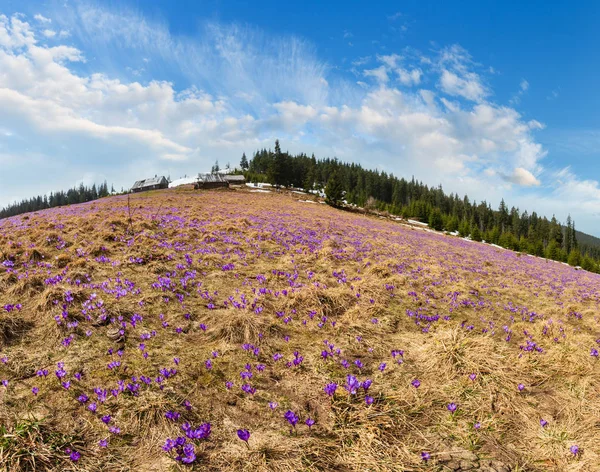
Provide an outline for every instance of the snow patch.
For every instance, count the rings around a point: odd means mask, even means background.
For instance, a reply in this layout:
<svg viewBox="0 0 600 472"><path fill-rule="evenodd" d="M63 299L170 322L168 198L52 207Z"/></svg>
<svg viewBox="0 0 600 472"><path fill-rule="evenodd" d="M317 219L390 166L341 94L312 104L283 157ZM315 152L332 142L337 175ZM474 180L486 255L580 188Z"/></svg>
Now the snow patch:
<svg viewBox="0 0 600 472"><path fill-rule="evenodd" d="M175 180L170 183L169 184L169 188L172 188L184 185L192 184L196 183L198 179L194 177L190 177L186 178L182 178Z"/></svg>
<svg viewBox="0 0 600 472"><path fill-rule="evenodd" d="M424 226L428 226L428 224L426 223L414 220L408 219L407 221L412 224L414 224Z"/></svg>

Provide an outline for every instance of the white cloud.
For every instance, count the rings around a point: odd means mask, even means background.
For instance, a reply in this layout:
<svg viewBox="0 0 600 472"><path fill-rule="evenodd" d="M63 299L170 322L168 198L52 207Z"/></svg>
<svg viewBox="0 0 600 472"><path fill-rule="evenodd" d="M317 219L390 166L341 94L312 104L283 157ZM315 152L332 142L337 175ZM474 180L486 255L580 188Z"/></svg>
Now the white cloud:
<svg viewBox="0 0 600 472"><path fill-rule="evenodd" d="M460 96L472 101L480 102L489 94L485 88L481 83L477 74L466 74L465 78L461 77L455 73L445 69L443 69L439 84L442 90L446 93L453 96Z"/></svg>
<svg viewBox="0 0 600 472"><path fill-rule="evenodd" d="M377 57L378 61L382 62L383 64L392 69L396 68L398 65L402 60L402 56L395 54L392 54L388 55L378 55Z"/></svg>
<svg viewBox="0 0 600 472"><path fill-rule="evenodd" d="M528 91L530 85L528 81L524 79L523 78L519 84L519 90L512 97L509 101L511 104L516 105L520 104L522 96Z"/></svg>
<svg viewBox="0 0 600 472"><path fill-rule="evenodd" d="M374 69L366 70L363 71L363 75L367 77L373 77L380 83L387 83L389 79L386 67L382 66L379 67Z"/></svg>
<svg viewBox="0 0 600 472"><path fill-rule="evenodd" d="M52 20L43 16L44 15L39 14L35 14L34 17L34 19L40 23L48 24L51 23Z"/></svg>
<svg viewBox="0 0 600 472"><path fill-rule="evenodd" d="M438 85L442 91L449 95L459 97L476 102L481 102L490 95L490 91L483 81L481 77L474 69L480 67L479 64L475 63L468 52L463 48L457 45L453 45L441 49L434 65L440 72L440 79Z"/></svg>
<svg viewBox="0 0 600 472"><path fill-rule="evenodd" d="M55 31L49 29L45 29L42 33L47 38L52 38L57 35Z"/></svg>
<svg viewBox="0 0 600 472"><path fill-rule="evenodd" d="M401 66L405 58L402 56L394 53L387 55L378 55L377 60L383 65L378 68L369 71L365 71L365 75L376 76L383 84L389 80L388 74L395 74L400 83L405 86L419 85L423 73L421 69L417 68L409 69Z"/></svg>
<svg viewBox="0 0 600 472"><path fill-rule="evenodd" d="M400 68L395 71L398 73L399 79L402 84L407 86L416 85L420 83L422 75L422 70L418 69L407 70L407 69Z"/></svg>
<svg viewBox="0 0 600 472"><path fill-rule="evenodd" d="M503 176L504 179L512 183L523 186L528 187L535 186L539 186L540 182L532 173L525 169L520 167L515 169L511 174L507 176Z"/></svg>
<svg viewBox="0 0 600 472"><path fill-rule="evenodd" d="M363 56L365 57L360 57L352 61L352 65L356 67L359 67L365 65L371 60L371 56Z"/></svg>

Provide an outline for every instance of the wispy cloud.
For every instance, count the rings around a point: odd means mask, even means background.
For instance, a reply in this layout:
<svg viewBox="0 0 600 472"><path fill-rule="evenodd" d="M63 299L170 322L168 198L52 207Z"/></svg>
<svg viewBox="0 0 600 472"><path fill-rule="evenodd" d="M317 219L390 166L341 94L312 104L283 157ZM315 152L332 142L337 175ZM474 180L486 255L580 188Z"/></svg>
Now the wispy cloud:
<svg viewBox="0 0 600 472"><path fill-rule="evenodd" d="M47 24L51 23L51 19L47 18L40 14L35 14L34 17L35 20L41 23Z"/></svg>
<svg viewBox="0 0 600 472"><path fill-rule="evenodd" d="M510 104L516 105L520 104L522 96L528 91L529 87L529 83L526 79L522 79L519 85L519 90L513 95L509 101Z"/></svg>
<svg viewBox="0 0 600 472"><path fill-rule="evenodd" d="M558 98L560 94L560 89L555 89L551 91L549 95L546 96L547 100L553 100Z"/></svg>

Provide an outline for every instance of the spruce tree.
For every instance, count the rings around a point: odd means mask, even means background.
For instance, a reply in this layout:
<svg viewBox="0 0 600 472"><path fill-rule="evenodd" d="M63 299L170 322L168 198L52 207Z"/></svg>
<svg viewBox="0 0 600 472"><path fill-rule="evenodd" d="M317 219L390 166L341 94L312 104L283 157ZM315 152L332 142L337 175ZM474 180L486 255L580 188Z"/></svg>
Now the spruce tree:
<svg viewBox="0 0 600 472"><path fill-rule="evenodd" d="M281 151L280 146L278 138L275 142L275 149L273 159L271 162L267 173L269 182L273 185L278 187L284 184L285 162L285 158Z"/></svg>
<svg viewBox="0 0 600 472"><path fill-rule="evenodd" d="M343 188L341 179L337 171L333 171L329 178L325 191L326 197L326 203L334 207L338 207L341 203L343 198Z"/></svg>
<svg viewBox="0 0 600 472"><path fill-rule="evenodd" d="M481 232L478 225L476 224L474 224L471 233L471 239L474 241L482 241L482 237Z"/></svg>
<svg viewBox="0 0 600 472"><path fill-rule="evenodd" d="M581 265L581 255L578 249L572 249L568 256L567 263L572 266L577 266Z"/></svg>
<svg viewBox="0 0 600 472"><path fill-rule="evenodd" d="M241 159L240 164L241 169L245 171L246 170L248 170L249 166L249 164L246 156L244 151Z"/></svg>
<svg viewBox="0 0 600 472"><path fill-rule="evenodd" d="M429 220L428 222L430 227L435 230L440 231L443 229L443 218L441 210L438 208L434 208L431 212L429 216Z"/></svg>

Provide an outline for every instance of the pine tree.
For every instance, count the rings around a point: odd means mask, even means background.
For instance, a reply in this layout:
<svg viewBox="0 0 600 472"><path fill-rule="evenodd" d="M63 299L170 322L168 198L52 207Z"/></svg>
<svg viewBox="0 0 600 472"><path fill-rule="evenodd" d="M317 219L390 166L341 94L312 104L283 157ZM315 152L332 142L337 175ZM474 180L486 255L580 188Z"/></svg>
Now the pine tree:
<svg viewBox="0 0 600 472"><path fill-rule="evenodd" d="M568 256L567 263L572 266L577 266L581 265L581 260L582 260L580 252L576 249L572 249Z"/></svg>
<svg viewBox="0 0 600 472"><path fill-rule="evenodd" d="M246 156L244 151L241 159L240 164L241 169L245 171L246 170L248 170L249 166L249 164Z"/></svg>
<svg viewBox="0 0 600 472"><path fill-rule="evenodd" d="M333 171L329 178L325 191L326 197L326 203L334 207L338 207L341 203L343 198L343 188L341 180L337 171Z"/></svg>
<svg viewBox="0 0 600 472"><path fill-rule="evenodd" d="M476 224L474 224L471 233L471 239L474 241L482 241L482 237L481 232L478 225Z"/></svg>
<svg viewBox="0 0 600 472"><path fill-rule="evenodd" d="M470 226L467 220L463 218L463 220L459 226L458 230L461 237L467 237L470 233Z"/></svg>
<svg viewBox="0 0 600 472"><path fill-rule="evenodd" d="M441 210L438 208L434 208L431 212L429 216L429 226L433 229L440 231L443 229L443 219Z"/></svg>
<svg viewBox="0 0 600 472"><path fill-rule="evenodd" d="M549 259L556 260L560 260L561 256L560 252L560 248L556 240L552 239L547 246L545 250L545 257Z"/></svg>
<svg viewBox="0 0 600 472"><path fill-rule="evenodd" d="M272 160L268 170L268 178L270 183L278 187L284 184L284 174L285 170L284 168L285 162L284 157L281 151L280 146L278 138L275 142L275 150L273 160Z"/></svg>
<svg viewBox="0 0 600 472"><path fill-rule="evenodd" d="M563 247L566 252L570 254L572 247L573 247L572 242L572 227L571 229L572 224L570 214L569 214L567 218L563 242Z"/></svg>

